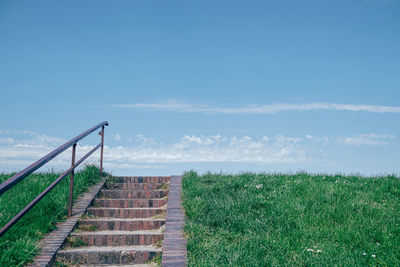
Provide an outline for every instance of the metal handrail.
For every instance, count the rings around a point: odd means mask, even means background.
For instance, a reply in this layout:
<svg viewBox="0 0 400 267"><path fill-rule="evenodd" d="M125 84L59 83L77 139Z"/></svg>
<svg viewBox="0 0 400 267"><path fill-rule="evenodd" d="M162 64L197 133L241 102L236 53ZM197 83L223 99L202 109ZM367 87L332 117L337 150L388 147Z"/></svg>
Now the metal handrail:
<svg viewBox="0 0 400 267"><path fill-rule="evenodd" d="M32 173L67 149L72 146L72 158L71 167L62 174L49 186L16 215L0 230L0 237L2 236L21 218L62 180L70 174L70 184L69 199L68 216L70 217L72 214L73 183L74 177L74 170L88 157L99 148L101 148L100 161L100 175L102 174L103 162L104 132L104 128L109 125L107 121L105 121L98 124L62 145L48 154L20 172L16 174L1 184L0 185L0 195L2 194ZM76 143L85 137L101 127L100 136L101 134L101 142L86 154L79 160L75 163Z"/></svg>

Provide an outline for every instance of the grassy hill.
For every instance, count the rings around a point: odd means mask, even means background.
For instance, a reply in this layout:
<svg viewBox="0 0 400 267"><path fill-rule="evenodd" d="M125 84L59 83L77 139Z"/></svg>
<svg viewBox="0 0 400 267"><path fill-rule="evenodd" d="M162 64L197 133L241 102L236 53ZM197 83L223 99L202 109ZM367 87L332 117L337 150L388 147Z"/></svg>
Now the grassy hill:
<svg viewBox="0 0 400 267"><path fill-rule="evenodd" d="M201 176L194 172L187 172L183 178L183 204L186 215L185 233L187 237L189 266L352 266L400 266L400 179L393 176L369 178L335 175L313 175L302 173L292 175L276 174L257 174L249 173L238 175L223 175L207 174Z"/></svg>
<svg viewBox="0 0 400 267"><path fill-rule="evenodd" d="M0 239L0 266L23 266L32 259L37 253L38 243L43 236L55 228L55 222L66 219L68 205L69 183L69 177L67 177L59 184L2 237ZM29 176L17 185L0 196L0 226L3 226L14 216L58 177L60 173L37 173ZM100 180L100 173L98 168L94 166L86 166L83 170L76 173L74 181L74 199ZM0 174L0 183L12 176L12 174Z"/></svg>

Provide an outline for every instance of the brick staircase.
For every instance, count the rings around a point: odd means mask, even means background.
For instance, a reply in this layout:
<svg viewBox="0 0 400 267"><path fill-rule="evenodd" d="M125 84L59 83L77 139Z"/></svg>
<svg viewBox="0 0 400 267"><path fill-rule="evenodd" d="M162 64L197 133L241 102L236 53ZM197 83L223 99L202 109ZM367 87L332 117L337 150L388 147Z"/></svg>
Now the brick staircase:
<svg viewBox="0 0 400 267"><path fill-rule="evenodd" d="M57 253L56 266L82 266L123 265L154 266L161 261L162 245L164 234L166 207L170 177L110 177L94 200L92 206L88 208L86 214L81 218L77 227L70 235L65 245Z"/></svg>

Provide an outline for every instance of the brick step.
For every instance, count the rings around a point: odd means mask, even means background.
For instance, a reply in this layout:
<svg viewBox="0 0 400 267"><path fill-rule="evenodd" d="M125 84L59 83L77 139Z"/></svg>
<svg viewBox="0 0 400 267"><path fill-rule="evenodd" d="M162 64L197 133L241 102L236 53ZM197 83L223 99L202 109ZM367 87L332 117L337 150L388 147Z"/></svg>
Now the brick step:
<svg viewBox="0 0 400 267"><path fill-rule="evenodd" d="M166 198L162 199L101 199L97 198L94 203L94 207L100 207L121 208L133 208L154 207L159 207L163 206L167 203L167 199Z"/></svg>
<svg viewBox="0 0 400 267"><path fill-rule="evenodd" d="M163 176L159 177L153 176L155 177L124 177L120 176L122 177L113 177L109 180L112 181L122 183L165 183L169 182L170 178L170 177Z"/></svg>
<svg viewBox="0 0 400 267"><path fill-rule="evenodd" d="M69 248L61 250L57 252L58 259L74 264L94 264L98 267L98 264L134 264L145 263L157 256L161 254L161 249L154 246L131 246L101 247L91 246L89 247Z"/></svg>
<svg viewBox="0 0 400 267"><path fill-rule="evenodd" d="M77 240L80 242L82 242L88 246L118 246L141 245L153 245L159 243L163 239L163 235L161 229L156 230L152 230L130 231L108 231L86 232L77 232L71 233L70 238Z"/></svg>
<svg viewBox="0 0 400 267"><path fill-rule="evenodd" d="M163 187L167 186L167 184L163 183L125 183L111 182L107 182L105 188L115 190L113 189L133 190L155 190L160 189Z"/></svg>
<svg viewBox="0 0 400 267"><path fill-rule="evenodd" d="M79 267L133 267L153 267L157 266L157 265L153 263L148 263L150 264L128 264L130 265L120 264L116 265L112 264L93 264L95 265L89 264L80 264Z"/></svg>
<svg viewBox="0 0 400 267"><path fill-rule="evenodd" d="M105 217L101 218L90 218L79 221L79 229L84 229L107 230L119 230L126 231L147 230L152 230L157 229L164 225L165 225L165 219L141 218L126 219L116 218L110 218Z"/></svg>
<svg viewBox="0 0 400 267"><path fill-rule="evenodd" d="M103 217L126 218L147 218L152 217L157 215L161 215L166 213L166 209L165 207L157 208L103 208L105 207L99 208L92 207L87 209L87 211L89 215L93 215L99 217Z"/></svg>
<svg viewBox="0 0 400 267"><path fill-rule="evenodd" d="M99 194L99 198L110 198L114 199L121 198L151 198L153 199L158 198L162 198L168 195L168 191L166 190L121 190L115 189L117 190L112 190L102 189Z"/></svg>

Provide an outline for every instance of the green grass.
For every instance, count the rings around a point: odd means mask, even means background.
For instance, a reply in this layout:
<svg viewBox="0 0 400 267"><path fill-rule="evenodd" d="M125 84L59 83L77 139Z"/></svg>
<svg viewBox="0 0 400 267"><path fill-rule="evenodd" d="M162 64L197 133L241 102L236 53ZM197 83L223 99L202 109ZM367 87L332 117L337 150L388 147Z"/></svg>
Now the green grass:
<svg viewBox="0 0 400 267"><path fill-rule="evenodd" d="M185 232L187 243L189 266L400 266L400 179L393 176L374 178L364 178L355 176L295 174L291 175L276 174L206 175L200 176L194 172L187 172L183 177L183 205L186 213Z"/></svg>
<svg viewBox="0 0 400 267"><path fill-rule="evenodd" d="M88 245L83 241L81 237L77 236L71 236L67 238L67 241L64 246L67 248L72 248L86 246Z"/></svg>
<svg viewBox="0 0 400 267"><path fill-rule="evenodd" d="M47 233L54 229L57 221L65 220L67 214L69 187L69 177L67 177L59 184L32 209L0 239L0 266L23 266L32 259L37 253L39 240ZM44 173L32 174L17 185L0 196L0 226L3 226L14 216L58 177L59 173L50 172L52 173ZM87 191L89 187L97 183L100 179L99 169L94 166L86 166L83 170L76 173L74 181L74 199L83 192ZM0 174L0 183L13 175Z"/></svg>
<svg viewBox="0 0 400 267"><path fill-rule="evenodd" d="M162 257L160 253L159 255L156 256L150 260L145 263L149 265L152 266L161 266L162 261Z"/></svg>

